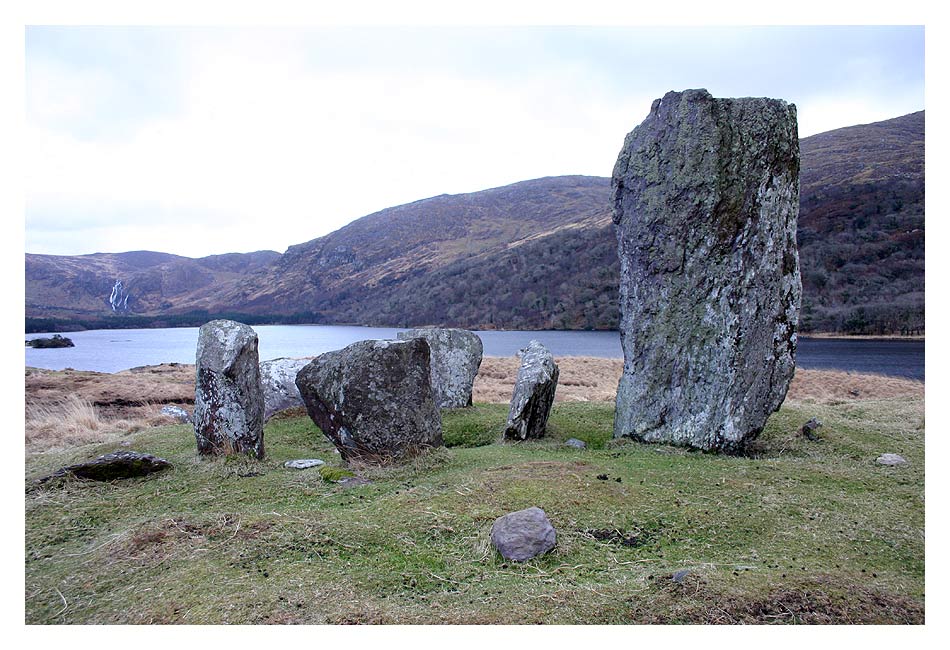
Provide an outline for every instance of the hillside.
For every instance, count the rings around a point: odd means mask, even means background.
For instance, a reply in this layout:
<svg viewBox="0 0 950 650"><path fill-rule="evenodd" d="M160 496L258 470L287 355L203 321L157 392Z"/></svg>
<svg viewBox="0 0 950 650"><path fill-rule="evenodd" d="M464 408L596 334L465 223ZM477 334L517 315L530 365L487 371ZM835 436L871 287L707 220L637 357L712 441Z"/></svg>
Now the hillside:
<svg viewBox="0 0 950 650"><path fill-rule="evenodd" d="M369 214L328 235L289 248L283 255L267 252L190 260L157 252L69 257L27 255L27 326L35 331L68 328L69 323L29 320L43 315L84 321L87 326L199 324L212 315L235 315L249 322L358 323L395 326L434 325L510 329L613 329L618 322L617 287L619 272L608 201L609 178L568 176L539 179L469 194L435 197ZM801 139L801 207L799 241L804 290L802 330L873 334L922 332L924 308L924 112L880 122L841 129ZM118 279L119 308L114 308Z"/></svg>
<svg viewBox="0 0 950 650"><path fill-rule="evenodd" d="M195 259L147 250L113 254L105 253L77 256L61 256L26 254L26 314L28 318L111 319L105 322L122 323L121 318L136 315L156 315L171 311L177 303L193 300L271 263L281 256L275 251L260 251L252 253L216 255Z"/></svg>

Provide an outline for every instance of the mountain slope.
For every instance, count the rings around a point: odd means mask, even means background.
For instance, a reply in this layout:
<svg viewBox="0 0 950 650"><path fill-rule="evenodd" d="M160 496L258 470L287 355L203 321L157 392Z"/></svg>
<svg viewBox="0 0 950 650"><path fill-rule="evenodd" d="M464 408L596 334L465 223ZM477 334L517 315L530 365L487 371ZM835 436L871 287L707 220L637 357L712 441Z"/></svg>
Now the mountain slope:
<svg viewBox="0 0 950 650"><path fill-rule="evenodd" d="M190 260L157 253L132 253L61 258L27 255L27 315L92 316L111 315L117 279L129 298L127 312L151 317L178 315L180 324L198 324L212 314L240 314L249 321L349 323L400 326L432 324L480 328L608 329L617 327L617 289L619 269L609 207L609 178L570 176L539 179L469 194L434 197L365 216L333 233L289 248L282 256L271 252ZM801 212L799 222L799 242L804 288L802 330L877 333L922 331L924 307L924 112L877 123L850 127L801 139Z"/></svg>

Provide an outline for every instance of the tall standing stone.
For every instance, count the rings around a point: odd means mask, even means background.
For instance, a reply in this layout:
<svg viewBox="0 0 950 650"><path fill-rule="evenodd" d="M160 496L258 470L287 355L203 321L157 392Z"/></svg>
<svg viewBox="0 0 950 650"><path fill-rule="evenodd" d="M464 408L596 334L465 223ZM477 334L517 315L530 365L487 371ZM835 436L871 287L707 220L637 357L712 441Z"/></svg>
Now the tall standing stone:
<svg viewBox="0 0 950 650"><path fill-rule="evenodd" d="M341 350L321 354L298 372L296 384L312 420L338 449L343 459L385 463L390 460L401 460L429 448L443 445L440 411L434 402L430 378L430 349L424 338L404 341L370 340L357 342Z"/></svg>
<svg viewBox="0 0 950 650"><path fill-rule="evenodd" d="M799 199L799 149L795 106L769 98L716 99L703 89L669 93L654 102L648 117L627 136L612 175L612 197L621 268L620 293L620 329L625 361L617 397L614 436L738 453L760 433L769 415L781 406L793 375L801 288L796 240Z"/></svg>
<svg viewBox="0 0 950 650"><path fill-rule="evenodd" d="M482 360L483 346L481 339L475 334L467 330L450 328L419 328L397 333L398 339L425 338L430 348L430 364L431 380L436 404L441 408L462 408L472 405L473 384Z"/></svg>
<svg viewBox="0 0 950 650"><path fill-rule="evenodd" d="M559 369L552 355L543 344L536 340L532 340L527 347L519 352L521 361L514 388L504 435L505 439L518 440L542 437L546 431L546 426L554 400L559 376Z"/></svg>
<svg viewBox="0 0 950 650"><path fill-rule="evenodd" d="M264 458L263 429L264 402L258 363L258 338L253 329L246 325L228 320L214 320L203 325L199 331L197 348L194 422L198 451L202 455L219 454L250 453L259 458Z"/></svg>

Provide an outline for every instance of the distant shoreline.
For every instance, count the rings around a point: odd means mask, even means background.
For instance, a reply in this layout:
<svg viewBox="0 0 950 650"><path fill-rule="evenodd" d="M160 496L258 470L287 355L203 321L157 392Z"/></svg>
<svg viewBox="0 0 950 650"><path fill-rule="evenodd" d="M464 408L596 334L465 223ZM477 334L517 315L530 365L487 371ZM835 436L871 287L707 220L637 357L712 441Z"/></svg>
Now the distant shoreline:
<svg viewBox="0 0 950 650"><path fill-rule="evenodd" d="M823 339L869 340L925 341L925 335L899 335L895 334L887 335L853 335L836 333L820 332L818 333L799 333L798 336L802 338Z"/></svg>
<svg viewBox="0 0 950 650"><path fill-rule="evenodd" d="M829 332L798 332L799 338L857 340L874 340L925 341L925 335L876 334L872 335ZM97 330L109 331L113 330L120 331L126 329L183 329L200 327L200 324L179 325L170 327L164 326L152 326L140 324L118 327L84 327L68 328L69 323L60 323L61 327L42 331L27 327L25 335L39 335L69 332ZM367 325L356 323L293 323L271 322L248 322L256 319L236 319L253 327L262 326L290 326L365 327L377 327L397 329L411 329L417 327L438 327L430 325L396 326L382 325ZM552 331L575 332L618 332L618 330L584 329L510 329L491 327L460 327L472 331L510 332L534 331L541 332Z"/></svg>

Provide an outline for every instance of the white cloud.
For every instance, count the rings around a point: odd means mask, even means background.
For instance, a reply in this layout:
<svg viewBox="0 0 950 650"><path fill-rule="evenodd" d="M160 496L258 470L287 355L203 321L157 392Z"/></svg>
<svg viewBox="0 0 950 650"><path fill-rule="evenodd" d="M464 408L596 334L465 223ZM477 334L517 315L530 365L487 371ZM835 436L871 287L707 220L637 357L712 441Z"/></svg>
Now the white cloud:
<svg viewBox="0 0 950 650"><path fill-rule="evenodd" d="M168 41L172 56L189 63L168 86L174 110L135 112L135 106L110 114L110 97L128 98L137 81L125 67L121 81L111 77L108 66L94 66L74 77L74 65L48 59L29 65L27 145L27 243L29 252L69 254L146 248L194 256L267 248L279 250L327 233L369 212L442 193L468 192L547 175L574 174L609 175L625 135L648 114L651 101L671 88L645 87L634 70L597 66L595 57L546 56L536 40L520 54L518 75L472 64L491 43L479 42L479 49L457 48L431 66L417 64L439 54L421 45L401 57L389 39L376 51L364 33L357 43L360 64L347 57L338 32L331 46L313 48L321 33L278 31L185 30ZM894 117L894 102L881 103L879 91L861 95L806 97L798 101L801 135L861 122ZM150 78L147 65L140 72L149 97L161 94L164 77ZM869 75L874 66L864 61L853 68L855 76ZM517 58L517 38L507 33L503 44ZM68 237L51 234L66 221L72 232ZM124 121L120 132L109 133L112 119ZM906 99L911 111L918 97L911 92Z"/></svg>

